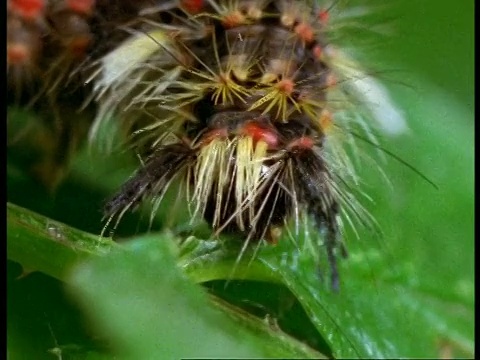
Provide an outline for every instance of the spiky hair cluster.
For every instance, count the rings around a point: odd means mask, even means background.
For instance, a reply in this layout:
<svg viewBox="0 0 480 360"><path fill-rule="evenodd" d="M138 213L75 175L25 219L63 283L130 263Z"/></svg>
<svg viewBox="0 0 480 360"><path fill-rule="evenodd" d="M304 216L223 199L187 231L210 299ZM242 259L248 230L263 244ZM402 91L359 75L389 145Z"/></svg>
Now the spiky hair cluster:
<svg viewBox="0 0 480 360"><path fill-rule="evenodd" d="M335 45L341 28L351 26L355 16L363 13L339 2L280 0L176 0L131 2L119 0L107 3L98 0L90 27L80 32L85 35L96 26L95 36L97 51L90 54L84 82L93 88L92 98L99 106L90 134L93 140L112 121L129 135L128 140L143 158L142 166L105 205L105 217L118 222L125 212L133 209L149 198L157 209L172 183L184 183L192 218L205 218L216 235L232 231L248 245L262 241L277 242L283 229L293 222L297 230L304 222L313 222L323 242L330 266L333 288L338 287L337 253L346 255L341 234L342 222L340 212L351 223L351 217L369 217L351 194L350 185L358 182L347 147L357 150L354 139L364 137L375 144L371 123L360 113L359 103L386 131L395 131L404 124L399 114L392 108L384 91L341 52ZM21 24L27 32L41 30L40 9L28 19L17 11L13 0L9 4L9 27ZM20 46L8 48L9 63L16 64L24 58L34 59L41 47L28 39L31 56L21 55ZM61 10L86 22L92 12L69 7ZM62 4L89 4L89 9L95 7L92 1L57 1ZM379 109L371 104L372 97L381 104ZM78 42L60 42L69 48ZM69 30L81 30L79 24Z"/></svg>

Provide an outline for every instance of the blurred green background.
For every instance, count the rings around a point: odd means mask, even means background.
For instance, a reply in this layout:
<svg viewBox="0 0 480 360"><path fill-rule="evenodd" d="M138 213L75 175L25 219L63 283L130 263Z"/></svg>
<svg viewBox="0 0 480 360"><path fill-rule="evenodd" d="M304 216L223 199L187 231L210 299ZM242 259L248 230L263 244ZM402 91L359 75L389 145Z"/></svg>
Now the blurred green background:
<svg viewBox="0 0 480 360"><path fill-rule="evenodd" d="M472 112L474 104L474 1L463 0L455 3L444 1L426 1L417 2L409 1L399 1L400 15L397 22L398 26L396 31L398 36L395 40L395 47L383 54L387 60L394 64L413 70L426 81L441 88L457 102ZM464 120L471 123L473 115Z"/></svg>

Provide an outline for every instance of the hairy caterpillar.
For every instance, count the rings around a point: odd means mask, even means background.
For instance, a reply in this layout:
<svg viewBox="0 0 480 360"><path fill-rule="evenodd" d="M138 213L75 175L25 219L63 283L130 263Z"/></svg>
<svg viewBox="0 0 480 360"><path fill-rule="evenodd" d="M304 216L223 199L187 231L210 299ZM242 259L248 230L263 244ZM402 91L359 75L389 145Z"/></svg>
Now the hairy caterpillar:
<svg viewBox="0 0 480 360"><path fill-rule="evenodd" d="M93 140L110 121L119 124L143 159L143 165L105 205L105 216L118 222L126 211L132 210L148 199L153 200L155 210L172 183L180 182L186 185L192 217L205 219L216 235L226 232L239 234L246 246L264 240L273 243L279 240L283 228L293 221L297 229L307 221L313 222L322 240L329 263L333 288L338 288L337 258L347 254L342 235L342 218L350 223L371 220L350 189L359 183L348 147L359 156L356 139L362 137L375 144L374 128L393 133L405 129L403 118L391 103L385 91L340 50L341 28L351 26L365 11L340 2L279 0L193 0L139 1L134 3L119 1L49 1L49 8L62 5L64 10L82 19L88 27L73 27L84 35L96 34L98 47L90 52L88 64L83 67L84 83L93 88L91 97L99 108L90 132ZM15 4L27 1L9 1L9 21L18 17L26 24L31 24L15 12ZM29 61L34 60L41 47L32 41L29 45ZM89 9L80 14L70 5L78 3ZM49 10L50 24L55 25L55 10ZM28 67L30 63L17 61L11 65ZM57 85L49 83L48 90L57 89ZM43 7L33 18L41 18Z"/></svg>
<svg viewBox="0 0 480 360"><path fill-rule="evenodd" d="M71 155L79 146L88 131L89 121L84 119L93 116L94 106L90 103L80 115L78 111L89 91L84 86L84 80L80 72L81 65L86 62L95 38L91 30L91 22L94 17L94 1L88 0L49 1L41 0L7 0L7 82L8 86L7 99L10 105L28 108L33 113L24 129L10 121L10 111L8 115L8 147L20 147L26 145L30 152L26 157L30 169L38 180L51 189L55 188L66 174Z"/></svg>

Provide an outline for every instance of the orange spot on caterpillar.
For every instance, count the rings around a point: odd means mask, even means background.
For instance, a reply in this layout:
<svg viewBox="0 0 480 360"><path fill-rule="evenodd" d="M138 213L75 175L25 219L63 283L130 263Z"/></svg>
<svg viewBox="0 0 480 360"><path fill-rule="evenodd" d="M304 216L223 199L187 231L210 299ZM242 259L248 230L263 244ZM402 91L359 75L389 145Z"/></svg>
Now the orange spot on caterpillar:
<svg viewBox="0 0 480 360"><path fill-rule="evenodd" d="M269 148L275 148L278 143L278 136L274 130L265 127L258 124L254 122L249 122L243 126L242 133L253 138L255 144L259 141L263 141L267 144Z"/></svg>
<svg viewBox="0 0 480 360"><path fill-rule="evenodd" d="M295 26L294 31L304 42L309 43L313 42L314 40L314 32L312 26L304 22L302 22Z"/></svg>
<svg viewBox="0 0 480 360"><path fill-rule="evenodd" d="M95 0L67 0L66 3L67 7L71 10L79 14L87 15L91 15L93 11L94 5L95 7Z"/></svg>
<svg viewBox="0 0 480 360"><path fill-rule="evenodd" d="M326 24L328 22L329 18L329 14L328 10L323 9L318 12L317 16L319 20L322 24Z"/></svg>
<svg viewBox="0 0 480 360"><path fill-rule="evenodd" d="M313 47L312 52L314 56L317 60L321 60L323 55L323 51L321 46L317 44Z"/></svg>
<svg viewBox="0 0 480 360"><path fill-rule="evenodd" d="M240 11L236 10L224 16L222 20L222 24L223 24L225 28L233 28L246 23L246 18Z"/></svg>
<svg viewBox="0 0 480 360"><path fill-rule="evenodd" d="M31 56L31 52L28 46L24 44L19 43L7 44L7 63L13 65L23 65L29 62Z"/></svg>
<svg viewBox="0 0 480 360"><path fill-rule="evenodd" d="M309 137L303 136L299 138L294 140L288 144L288 149L296 148L305 149L312 149L315 144L314 140Z"/></svg>
<svg viewBox="0 0 480 360"><path fill-rule="evenodd" d="M278 90L286 94L287 95L291 95L293 91L295 86L294 82L290 79L283 79L277 83L276 86Z"/></svg>
<svg viewBox="0 0 480 360"><path fill-rule="evenodd" d="M203 9L204 5L204 1L202 0L182 0L181 3L181 7L182 7L188 12L192 14L194 14L198 13Z"/></svg>
<svg viewBox="0 0 480 360"><path fill-rule="evenodd" d="M45 2L42 0L12 0L8 2L8 6L10 10L26 20L37 20L43 13L45 6Z"/></svg>

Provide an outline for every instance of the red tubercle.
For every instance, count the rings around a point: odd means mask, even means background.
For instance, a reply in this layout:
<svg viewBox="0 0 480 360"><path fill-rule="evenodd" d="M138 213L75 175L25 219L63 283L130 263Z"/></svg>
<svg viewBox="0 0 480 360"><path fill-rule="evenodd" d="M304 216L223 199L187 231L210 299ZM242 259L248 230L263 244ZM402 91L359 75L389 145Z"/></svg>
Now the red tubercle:
<svg viewBox="0 0 480 360"><path fill-rule="evenodd" d="M192 14L196 14L200 12L204 8L205 2L204 0L181 0L180 2L180 6L185 9L188 13Z"/></svg>
<svg viewBox="0 0 480 360"><path fill-rule="evenodd" d="M308 44L308 43L312 43L315 39L314 31L312 26L310 24L303 22L297 24L294 28L294 32L298 35L301 40Z"/></svg>
<svg viewBox="0 0 480 360"><path fill-rule="evenodd" d="M319 20L321 24L326 24L329 20L329 13L327 9L323 9L318 12L317 17Z"/></svg>
<svg viewBox="0 0 480 360"><path fill-rule="evenodd" d="M281 80L276 84L276 88L280 91L287 95L291 95L293 92L295 85L294 81L290 79L286 78Z"/></svg>
<svg viewBox="0 0 480 360"><path fill-rule="evenodd" d="M34 21L39 19L43 15L45 7L45 1L41 0L9 0L8 3L8 9L22 18L29 21Z"/></svg>
<svg viewBox="0 0 480 360"><path fill-rule="evenodd" d="M237 10L235 10L223 16L222 21L223 26L228 29L236 27L244 24L248 21L247 20L245 16L241 11Z"/></svg>
<svg viewBox="0 0 480 360"><path fill-rule="evenodd" d="M24 65L28 63L31 59L31 52L30 48L26 45L21 43L14 43L10 44L7 44L7 64L16 66L20 65Z"/></svg>
<svg viewBox="0 0 480 360"><path fill-rule="evenodd" d="M78 14L83 14L81 15L89 16L93 13L95 5L95 0L66 0L66 7L70 10Z"/></svg>
<svg viewBox="0 0 480 360"><path fill-rule="evenodd" d="M278 135L274 129L266 127L254 122L247 122L242 128L241 133L248 136L252 137L255 144L259 141L265 142L269 148L276 148L278 144L279 138L278 140Z"/></svg>
<svg viewBox="0 0 480 360"><path fill-rule="evenodd" d="M312 48L312 52L316 60L322 60L323 56L323 51L322 47L318 44L317 44Z"/></svg>
<svg viewBox="0 0 480 360"><path fill-rule="evenodd" d="M34 62L41 48L40 33L35 27L28 26L20 17L12 17L8 19L7 26L7 66L25 66Z"/></svg>
<svg viewBox="0 0 480 360"><path fill-rule="evenodd" d="M311 149L315 146L315 141L311 138L306 136L302 136L302 137L296 139L289 143L287 147L289 149L295 148L304 149Z"/></svg>

